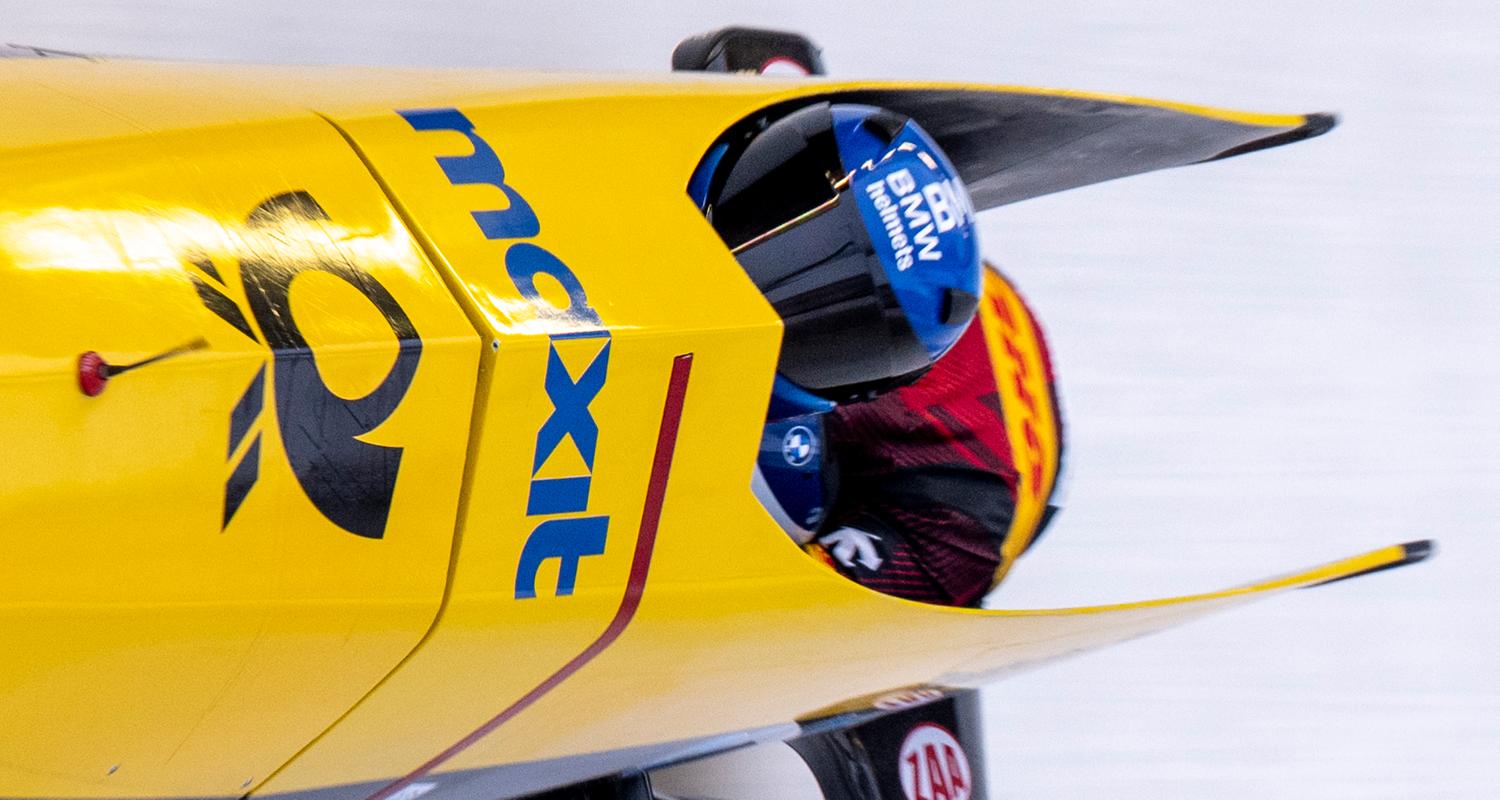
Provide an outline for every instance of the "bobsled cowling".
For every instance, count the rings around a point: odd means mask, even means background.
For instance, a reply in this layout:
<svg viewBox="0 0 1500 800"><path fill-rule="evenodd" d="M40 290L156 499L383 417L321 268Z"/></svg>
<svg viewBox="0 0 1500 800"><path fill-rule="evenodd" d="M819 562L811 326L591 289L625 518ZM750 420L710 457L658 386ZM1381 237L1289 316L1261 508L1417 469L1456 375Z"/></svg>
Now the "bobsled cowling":
<svg viewBox="0 0 1500 800"><path fill-rule="evenodd" d="M735 122L784 103L863 102L912 116L942 145L980 208L1153 168L1200 161L1318 132L1322 118L1261 116L1047 90L904 82L782 81L691 75L649 80L467 71L257 67L63 59L5 59L0 73L0 267L1 527L9 533L7 581L0 582L0 718L8 720L0 797L345 797L523 793L780 736L848 701L914 685L967 683L1127 638L1263 594L1413 560L1397 547L1244 590L1102 609L1009 613L935 608L874 594L811 562L769 518L749 489L783 326L684 190L701 155ZM139 364L90 397L79 390L80 353L116 364Z"/></svg>

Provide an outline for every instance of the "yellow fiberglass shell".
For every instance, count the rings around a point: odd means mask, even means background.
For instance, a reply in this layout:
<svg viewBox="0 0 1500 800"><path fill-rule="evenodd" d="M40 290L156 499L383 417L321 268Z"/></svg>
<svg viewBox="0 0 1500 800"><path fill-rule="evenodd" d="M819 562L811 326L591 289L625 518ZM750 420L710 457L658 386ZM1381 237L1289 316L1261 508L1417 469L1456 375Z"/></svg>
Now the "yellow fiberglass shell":
<svg viewBox="0 0 1500 800"><path fill-rule="evenodd" d="M0 797L234 795L278 767L373 687L420 639L438 611L449 569L481 340L362 162L328 123L295 107L215 126L175 124L167 106L156 131L133 120L155 115L152 103L120 103L121 111L14 77L0 89L7 110L27 109L54 128L51 143L7 129L0 165L0 529L6 555L0 595ZM300 480L288 454L310 434L330 462L350 450L401 466L383 521L326 515L310 498L334 509L346 487L315 487L348 469L305 462ZM180 354L113 377L97 398L80 392L77 360L90 350L119 366L182 348ZM327 421L363 416L371 429L350 436L277 406L295 398L322 400ZM292 319L309 350L272 360L266 325ZM371 299L375 286L420 338L420 354L399 337ZM297 291L254 310L250 294L274 290L275 276L295 273ZM402 394L394 409L348 403L382 391Z"/></svg>
<svg viewBox="0 0 1500 800"><path fill-rule="evenodd" d="M786 726L852 699L921 683L960 685L1153 630L1254 597L1404 561L1398 547L1239 591L1118 607L1038 613L934 608L871 593L806 558L756 503L749 482L779 346L780 322L684 192L701 154L729 126L770 105L864 91L920 100L926 92L1053 99L1067 108L1127 107L1235 128L1239 144L1300 129L1308 120L1044 90L906 83L783 82L698 76L644 79L443 71L251 67L82 61L0 63L0 106L28 111L0 116L0 526L8 548L0 606L0 797L389 796L448 775ZM80 392L77 357L91 351L118 365L168 356L111 378L96 398ZM504 174L467 182L456 163L490 150ZM560 767L528 778L537 789L585 776Z"/></svg>

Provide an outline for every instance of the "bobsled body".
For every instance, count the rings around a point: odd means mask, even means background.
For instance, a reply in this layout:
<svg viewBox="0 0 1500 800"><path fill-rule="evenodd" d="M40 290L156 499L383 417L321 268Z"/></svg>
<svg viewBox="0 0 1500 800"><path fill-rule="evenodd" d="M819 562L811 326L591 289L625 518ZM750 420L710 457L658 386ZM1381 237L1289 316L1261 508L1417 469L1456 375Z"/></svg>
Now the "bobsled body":
<svg viewBox="0 0 1500 800"><path fill-rule="evenodd" d="M949 85L683 77L655 80L470 72L265 68L57 59L0 61L0 495L0 528L7 544L0 609L0 797L458 797L520 794L798 733L800 723L871 705L883 693L917 686L960 687L1256 597L1410 560L1399 546L1245 590L1102 609L1001 613L922 606L869 592L807 558L758 505L749 486L783 326L685 191L698 159L725 129L769 108L839 97L910 113L945 146L981 208L1148 169L1199 161L1322 131L1319 118L1249 115L1063 92Z"/></svg>

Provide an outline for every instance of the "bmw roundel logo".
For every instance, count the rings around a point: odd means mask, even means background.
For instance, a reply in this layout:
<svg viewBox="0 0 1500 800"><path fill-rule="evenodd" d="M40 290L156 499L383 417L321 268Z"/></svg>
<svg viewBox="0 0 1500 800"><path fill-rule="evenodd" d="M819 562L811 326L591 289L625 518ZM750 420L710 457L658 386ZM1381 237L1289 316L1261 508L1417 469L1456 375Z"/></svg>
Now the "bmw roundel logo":
<svg viewBox="0 0 1500 800"><path fill-rule="evenodd" d="M815 451L815 437L811 430L805 426L798 425L789 429L783 437L782 452L787 463L794 467L800 467L809 463L813 458Z"/></svg>

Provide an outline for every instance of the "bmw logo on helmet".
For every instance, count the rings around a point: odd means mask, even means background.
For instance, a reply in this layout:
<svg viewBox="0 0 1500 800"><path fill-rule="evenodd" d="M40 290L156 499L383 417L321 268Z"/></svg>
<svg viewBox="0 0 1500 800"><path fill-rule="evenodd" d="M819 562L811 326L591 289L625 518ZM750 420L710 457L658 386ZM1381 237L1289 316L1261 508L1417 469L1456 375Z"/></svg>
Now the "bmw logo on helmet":
<svg viewBox="0 0 1500 800"><path fill-rule="evenodd" d="M814 414L770 422L764 428L752 485L753 490L778 524L798 541L808 542L825 520L825 511L836 489L836 471L828 460L822 445L824 415Z"/></svg>
<svg viewBox="0 0 1500 800"><path fill-rule="evenodd" d="M782 454L787 463L795 468L807 465L813 459L816 443L813 433L806 426L796 425L789 429L782 438Z"/></svg>

